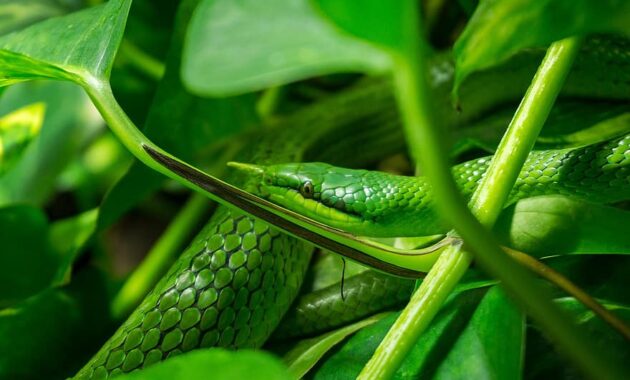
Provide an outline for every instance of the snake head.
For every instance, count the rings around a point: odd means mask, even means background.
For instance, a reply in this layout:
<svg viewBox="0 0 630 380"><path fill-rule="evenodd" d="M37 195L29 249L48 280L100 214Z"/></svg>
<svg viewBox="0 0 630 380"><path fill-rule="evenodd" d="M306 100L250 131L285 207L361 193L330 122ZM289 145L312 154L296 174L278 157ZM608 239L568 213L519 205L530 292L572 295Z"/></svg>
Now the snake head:
<svg viewBox="0 0 630 380"><path fill-rule="evenodd" d="M365 200L364 190L360 183L360 179L354 172L361 171L336 168L324 163L294 163L264 166L236 163L227 164L239 170L245 171L258 177L257 195L261 196L279 205L292 210L317 221L351 232L359 230L364 221L360 211L365 208L360 206L354 207L358 202L357 198Z"/></svg>

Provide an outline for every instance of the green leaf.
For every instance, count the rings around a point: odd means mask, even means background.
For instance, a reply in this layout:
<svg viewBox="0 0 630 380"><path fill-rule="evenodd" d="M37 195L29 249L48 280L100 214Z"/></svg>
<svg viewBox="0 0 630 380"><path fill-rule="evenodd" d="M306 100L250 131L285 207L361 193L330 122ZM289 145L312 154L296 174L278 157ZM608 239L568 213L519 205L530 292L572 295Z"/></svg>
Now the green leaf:
<svg viewBox="0 0 630 380"><path fill-rule="evenodd" d="M49 286L52 282L58 261L48 243L48 223L46 217L41 210L30 206L21 205L8 207L0 209L0 246L2 250L0 257L0 308L9 305L34 294Z"/></svg>
<svg viewBox="0 0 630 380"><path fill-rule="evenodd" d="M630 212L616 208L573 199L561 196L542 196L521 200L504 211L497 222L495 229L504 244L532 255L543 256L574 253L578 254L587 253L621 253L630 254L630 236L627 232L627 223L630 218Z"/></svg>
<svg viewBox="0 0 630 380"><path fill-rule="evenodd" d="M193 15L183 56L182 79L187 88L195 94L209 96L221 96L257 90L315 76L338 72L382 72L389 68L390 62L387 55L366 43L343 34L321 18L308 0L269 0L265 1L247 0L236 2L229 0L203 0Z"/></svg>
<svg viewBox="0 0 630 380"><path fill-rule="evenodd" d="M316 363L332 348L346 338L357 331L378 321L389 313L383 313L372 316L365 319L314 338L306 339L301 341L284 356L283 360L289 368L289 372L296 378L303 378Z"/></svg>
<svg viewBox="0 0 630 380"><path fill-rule="evenodd" d="M121 380L135 380L146 379L159 380L198 379L205 378L211 375L212 380L244 380L255 379L278 380L288 380L292 379L286 369L278 359L262 351L242 350L235 352L217 348L190 352L156 364L148 368L117 377Z"/></svg>
<svg viewBox="0 0 630 380"><path fill-rule="evenodd" d="M213 143L228 138L258 123L255 111L255 103L256 97L252 94L222 99L204 99L192 95L184 89L180 77L180 67L183 41L190 16L197 3L196 0L184 1L180 9L176 20L175 31L167 58L165 75L159 85L155 99L150 109L143 133L158 145L178 157L201 167L206 167L208 162L204 161L203 153L209 150ZM99 217L99 230L116 220L126 211L158 189L164 181L164 177L140 163L135 163L125 175L108 193L102 205ZM231 157L222 157L217 154L212 157L223 171L225 164ZM213 172L216 176L222 172Z"/></svg>
<svg viewBox="0 0 630 380"><path fill-rule="evenodd" d="M92 236L96 228L98 209L94 209L73 217L55 222L51 225L49 233L49 239L52 246L59 258L60 263L53 280L54 285L66 284L69 280L71 268L78 255Z"/></svg>
<svg viewBox="0 0 630 380"><path fill-rule="evenodd" d="M387 2L379 0L366 0L359 2L354 1L324 0L315 0L321 9L337 26L358 37L395 51L399 51L407 49L409 45L416 41L413 31L407 28L411 25L409 17L417 13L413 10L416 5L413 1L403 1Z"/></svg>
<svg viewBox="0 0 630 380"><path fill-rule="evenodd" d="M21 156L26 147L39 132L43 123L45 108L44 103L36 103L17 110L0 118L0 176L15 165L16 162Z"/></svg>
<svg viewBox="0 0 630 380"><path fill-rule="evenodd" d="M479 289L468 291L460 292L451 296L395 374L394 379L417 378L432 378L441 363L466 327L471 317L485 293L485 289ZM314 379L336 379L355 378L373 354L376 348L392 325L399 313L384 318L376 323L363 329L357 333L327 358L314 374Z"/></svg>
<svg viewBox="0 0 630 380"><path fill-rule="evenodd" d="M18 30L42 20L52 17L60 16L72 10L77 7L68 3L62 4L61 2L53 0L4 0L0 6L0 36L13 31Z"/></svg>
<svg viewBox="0 0 630 380"><path fill-rule="evenodd" d="M95 78L99 80L108 79L114 57L123 34L125 23L131 0L111 0L105 4L80 11L65 16L53 18L38 23L20 31L0 37L0 87L21 81L39 78L70 80L76 82L90 82Z"/></svg>
<svg viewBox="0 0 630 380"><path fill-rule="evenodd" d="M579 302L572 298L563 298L556 301L572 318L588 336L592 347L606 352L610 359L624 365L626 373L630 373L630 347L627 340L617 331L613 329ZM561 354L556 352L550 344L538 330L531 328L528 332L527 338L526 365L526 372L530 378L579 378L583 375L575 368L565 361ZM602 304L627 323L630 323L630 307L626 304L603 302Z"/></svg>
<svg viewBox="0 0 630 380"><path fill-rule="evenodd" d="M488 291L474 313L469 323L440 364L433 378L438 379L461 379L478 378L515 379L521 376L523 364L525 321L524 315L516 308L499 287L495 286Z"/></svg>
<svg viewBox="0 0 630 380"><path fill-rule="evenodd" d="M105 283L102 274L93 269L88 268L77 273L72 283L68 287L48 289L9 308L0 311L0 378L5 379L65 379L73 375L90 357L111 334L114 327L109 317L108 302Z"/></svg>
<svg viewBox="0 0 630 380"><path fill-rule="evenodd" d="M46 109L43 125L39 134L29 145L13 168L0 177L0 206L15 203L26 203L41 207L49 198L55 189L59 175L68 164L72 162L84 145L98 129L102 127L102 121L82 89L76 85L55 81L34 81L18 84L7 88L0 101L0 114L5 114L34 103L43 103Z"/></svg>
<svg viewBox="0 0 630 380"><path fill-rule="evenodd" d="M622 0L539 0L534 2L527 0L482 0L454 47L456 66L455 92L466 77L473 72L499 63L523 48L544 46L554 41L575 35L583 35L601 32L618 32L630 35L630 2Z"/></svg>

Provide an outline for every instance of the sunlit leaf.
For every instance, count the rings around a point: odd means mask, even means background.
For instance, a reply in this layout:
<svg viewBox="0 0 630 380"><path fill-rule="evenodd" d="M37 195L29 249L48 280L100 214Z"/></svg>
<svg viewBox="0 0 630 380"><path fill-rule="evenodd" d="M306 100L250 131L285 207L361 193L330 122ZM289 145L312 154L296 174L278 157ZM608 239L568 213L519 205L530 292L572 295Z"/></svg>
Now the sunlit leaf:
<svg viewBox="0 0 630 380"><path fill-rule="evenodd" d="M17 110L0 118L0 176L7 171L15 164L28 144L39 132L43 123L45 108L44 103L36 103Z"/></svg>
<svg viewBox="0 0 630 380"><path fill-rule="evenodd" d="M597 32L617 32L630 34L630 2L622 0L539 0L534 2L527 0L482 0L453 48L456 58L456 73L455 90L471 72L497 64L523 48L544 46L554 41L574 35L585 35Z"/></svg>
<svg viewBox="0 0 630 380"><path fill-rule="evenodd" d="M195 12L190 27L183 56L182 77L186 87L196 94L210 96L225 95L253 91L323 74L353 71L382 72L389 67L389 58L376 48L340 32L322 18L308 0L268 0L263 2L256 0L248 0L236 2L228 0L203 0Z"/></svg>
<svg viewBox="0 0 630 380"><path fill-rule="evenodd" d="M117 377L122 380L138 380L142 379L163 380L182 380L206 378L211 375L211 379L222 380L247 379L288 380L293 379L279 360L268 354L260 351L243 350L235 352L217 348L190 352L156 364L148 368Z"/></svg>

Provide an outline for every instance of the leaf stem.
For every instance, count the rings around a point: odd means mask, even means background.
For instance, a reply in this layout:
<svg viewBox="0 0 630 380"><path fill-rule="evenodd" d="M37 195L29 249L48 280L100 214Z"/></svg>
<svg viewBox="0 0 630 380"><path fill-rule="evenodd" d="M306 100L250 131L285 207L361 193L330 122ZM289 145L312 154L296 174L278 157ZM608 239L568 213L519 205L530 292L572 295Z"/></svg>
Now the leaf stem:
<svg viewBox="0 0 630 380"><path fill-rule="evenodd" d="M473 249L478 263L493 276L498 278L523 309L541 325L546 333L573 362L591 378L621 378L618 367L599 352L592 350L586 338L559 308L555 306L547 293L526 270L502 252L492 235L468 210L451 175L448 154L440 135L442 129L434 116L427 76L424 41L414 39L399 56L394 55L394 79L397 98L403 116L405 131L414 159L418 160L433 187L438 210L454 226L469 247ZM454 286L469 266L471 258L467 250L447 249L440 257L412 299L379 346L359 376L360 379L391 378L407 354L410 347L427 327ZM538 98L524 100L523 104L542 107L549 111L566 74L549 69L551 57L546 57L542 66L545 70L536 75L532 87L540 91L528 91L526 97ZM525 137L520 134L536 136L546 117L539 116L532 122L523 122L529 117L524 111L512 123L517 125L524 124L518 135L507 135L511 139L518 138L528 142L531 137ZM557 43L568 46L562 49L554 48L550 51L569 56L553 61L564 63L559 71L569 70L576 46L575 42L565 40ZM406 31L416 36L421 36L417 10L405 15L414 27ZM523 162L502 162L510 168L496 166L496 172L506 170L520 172ZM500 205L491 204L484 222L489 226L493 224L492 211L503 206L502 200ZM500 186L507 194L498 195L499 199L506 200L513 185L513 181ZM544 84L557 81L550 76L561 75L559 83L548 87ZM516 141L501 143L502 147L518 145ZM552 92L538 99L539 94L545 91ZM474 204L472 209L480 209L483 205ZM525 146L525 157L532 146Z"/></svg>
<svg viewBox="0 0 630 380"><path fill-rule="evenodd" d="M157 241L141 263L127 279L115 297L112 302L112 314L115 319L122 319L137 306L173 262L182 247L190 236L192 231L202 220L209 210L211 203L208 198L200 194L193 194Z"/></svg>

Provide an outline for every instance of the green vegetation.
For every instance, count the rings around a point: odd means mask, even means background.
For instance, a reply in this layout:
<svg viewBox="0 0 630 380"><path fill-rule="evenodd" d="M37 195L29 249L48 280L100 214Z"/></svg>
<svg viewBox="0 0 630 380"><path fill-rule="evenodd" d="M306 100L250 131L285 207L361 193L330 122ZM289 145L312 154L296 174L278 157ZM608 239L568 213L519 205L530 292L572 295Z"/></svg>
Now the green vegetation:
<svg viewBox="0 0 630 380"><path fill-rule="evenodd" d="M628 294L630 199L630 7L629 1L425 0L266 0L108 0L6 0L0 8L0 378L247 379L567 378L620 379L630 377L630 299Z"/></svg>

